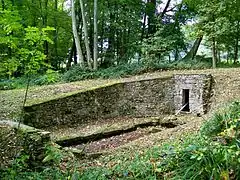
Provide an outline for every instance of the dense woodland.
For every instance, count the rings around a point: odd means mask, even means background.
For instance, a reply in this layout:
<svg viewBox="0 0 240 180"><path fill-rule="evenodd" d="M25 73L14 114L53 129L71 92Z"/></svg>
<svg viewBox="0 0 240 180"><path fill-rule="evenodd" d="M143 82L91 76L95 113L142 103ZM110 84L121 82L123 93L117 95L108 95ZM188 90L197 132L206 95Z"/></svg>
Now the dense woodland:
<svg viewBox="0 0 240 180"><path fill-rule="evenodd" d="M135 63L147 65L152 64L194 60L200 44L204 44L204 48L212 54L202 53L201 56L207 55L213 59L208 59L214 68L222 61L230 61L234 63L238 63L239 51L240 11L239 13L240 2L236 0L215 0L211 1L195 0L185 0L181 1L171 0L160 1L154 0L94 0L90 1L82 0L23 0L1 0L0 33L0 71L1 77L8 77L19 76L30 73L44 73L48 69L65 71L77 64L82 69L94 70ZM203 57L198 61L204 61Z"/></svg>

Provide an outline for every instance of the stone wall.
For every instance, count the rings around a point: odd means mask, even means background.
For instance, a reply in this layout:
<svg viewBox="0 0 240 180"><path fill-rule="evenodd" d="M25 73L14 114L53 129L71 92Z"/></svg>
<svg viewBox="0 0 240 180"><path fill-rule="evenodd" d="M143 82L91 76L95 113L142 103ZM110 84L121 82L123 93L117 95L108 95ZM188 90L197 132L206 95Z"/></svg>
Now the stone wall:
<svg viewBox="0 0 240 180"><path fill-rule="evenodd" d="M119 83L104 87L94 89L82 92L77 92L68 96L54 99L47 102L44 102L31 105L25 107L25 117L24 123L38 128L43 128L64 125L69 126L80 123L84 123L88 121L96 121L100 118L112 118L122 116L140 117L155 116L162 114L168 114L174 112L173 95L173 79L169 77L167 78L162 78L142 80L129 82Z"/></svg>
<svg viewBox="0 0 240 180"><path fill-rule="evenodd" d="M123 103L124 105L125 111L124 115L131 113L129 114L135 117L158 116L164 114L169 114L174 112L174 105L173 100L174 94L173 90L174 88L173 79L171 78L155 78L157 79L144 80L140 81L136 81L124 84L124 92L123 90L121 99L123 99L122 105Z"/></svg>
<svg viewBox="0 0 240 180"><path fill-rule="evenodd" d="M189 90L189 111L190 113L199 114L203 114L207 112L211 94L212 84L212 77L211 75L201 74L194 75L190 74L192 75L176 75L174 76L175 84L175 89L174 102L177 113L183 106L184 104L184 93L183 95L185 89Z"/></svg>
<svg viewBox="0 0 240 180"><path fill-rule="evenodd" d="M37 167L42 164L42 160L44 159L45 155L45 148L46 144L50 142L50 133L27 126L24 125L20 125L18 129L18 123L9 121L0 121L0 169L3 169L9 167L14 160L18 157L21 158L22 155L27 155L29 156L28 161L30 168L34 168Z"/></svg>
<svg viewBox="0 0 240 180"><path fill-rule="evenodd" d="M202 114L206 112L208 108L210 96L212 78L211 75L199 74L201 75L176 75L172 77L138 80L113 84L85 91L76 92L57 98L45 102L41 102L26 106L25 111L24 123L37 128L49 128L59 126L71 126L97 120L124 116L133 117L141 117L158 116L164 114L170 114L179 111L183 105L183 89L188 89L189 93L189 113Z"/></svg>

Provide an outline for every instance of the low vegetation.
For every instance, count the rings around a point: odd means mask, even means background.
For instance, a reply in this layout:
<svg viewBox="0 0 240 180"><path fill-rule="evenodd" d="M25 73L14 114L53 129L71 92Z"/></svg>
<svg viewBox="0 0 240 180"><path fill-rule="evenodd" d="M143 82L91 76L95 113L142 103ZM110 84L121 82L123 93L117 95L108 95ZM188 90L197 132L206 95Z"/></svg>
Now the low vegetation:
<svg viewBox="0 0 240 180"><path fill-rule="evenodd" d="M71 161L66 161L66 157L62 156L60 151L56 148L47 148L45 160L49 160L55 162L55 166L47 166L43 168L45 170L35 171L26 166L24 157L19 157L10 168L1 171L1 178L6 179L73 179L240 179L240 173L239 167L240 161L239 155L240 155L239 141L240 135L239 130L240 120L240 102L236 101L223 110L219 110L211 119L204 124L199 132L180 139L170 141L158 146L156 146L138 153L120 154L102 157L98 160L87 163L79 163Z"/></svg>
<svg viewBox="0 0 240 180"><path fill-rule="evenodd" d="M79 65L73 66L70 70L63 73L51 70L47 70L46 74L40 75L34 75L30 77L30 85L32 86L47 85L57 83L71 82L89 79L97 79L99 78L104 79L126 77L145 73L146 72L151 72L159 70L163 71L170 70L198 69L206 69L211 67L211 64L207 62L194 62L196 61L182 62L181 61L176 63L163 63L141 64L136 63L130 64L125 64L117 66L113 66L105 69L100 69L95 71L88 69L82 69ZM23 76L19 78L5 79L0 80L0 90L6 90L26 87L28 80L28 76Z"/></svg>

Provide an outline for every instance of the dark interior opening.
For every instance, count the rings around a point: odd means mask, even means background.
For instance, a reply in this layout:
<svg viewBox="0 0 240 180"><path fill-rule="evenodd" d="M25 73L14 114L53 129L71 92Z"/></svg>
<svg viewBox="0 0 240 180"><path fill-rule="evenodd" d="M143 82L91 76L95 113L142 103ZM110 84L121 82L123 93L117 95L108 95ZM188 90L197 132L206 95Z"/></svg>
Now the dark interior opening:
<svg viewBox="0 0 240 180"><path fill-rule="evenodd" d="M189 89L183 89L183 102L182 106L184 106L183 110L181 111L190 112L189 103Z"/></svg>

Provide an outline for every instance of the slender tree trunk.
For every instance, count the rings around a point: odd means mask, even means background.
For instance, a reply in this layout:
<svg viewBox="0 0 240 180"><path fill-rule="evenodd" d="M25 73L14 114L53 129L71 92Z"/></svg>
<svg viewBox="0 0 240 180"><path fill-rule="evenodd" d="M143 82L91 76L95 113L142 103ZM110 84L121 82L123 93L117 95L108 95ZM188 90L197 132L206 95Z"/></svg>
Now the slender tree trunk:
<svg viewBox="0 0 240 180"><path fill-rule="evenodd" d="M146 7L145 7L143 19L142 28L141 39L141 43L142 43L145 36L146 22L147 18Z"/></svg>
<svg viewBox="0 0 240 180"><path fill-rule="evenodd" d="M175 61L178 61L179 59L179 52L177 48L176 47L174 57Z"/></svg>
<svg viewBox="0 0 240 180"><path fill-rule="evenodd" d="M229 63L231 50L230 49L228 46L227 51L227 63Z"/></svg>
<svg viewBox="0 0 240 180"><path fill-rule="evenodd" d="M104 39L104 32L105 34L104 27L105 22L104 13L105 13L103 9L101 19L102 24L101 25L101 51L100 49L101 53L101 65L103 62L103 57L104 59L103 53Z"/></svg>
<svg viewBox="0 0 240 180"><path fill-rule="evenodd" d="M55 56L54 60L55 62L53 63L55 68L58 68L58 63L59 65L58 60L59 62L58 57L58 27L56 15L55 14L54 21L54 25L55 29L54 34L54 52ZM55 0L54 3L54 7L56 12L58 12L58 0Z"/></svg>
<svg viewBox="0 0 240 180"><path fill-rule="evenodd" d="M148 36L154 34L156 31L155 15L156 9L156 0L149 0L150 5L150 9L151 8L149 13L148 16Z"/></svg>
<svg viewBox="0 0 240 180"><path fill-rule="evenodd" d="M216 44L214 36L212 39L212 68L215 69L216 67L217 59L216 48Z"/></svg>
<svg viewBox="0 0 240 180"><path fill-rule="evenodd" d="M97 17L98 10L97 6L98 2L97 0L94 0L94 60L93 69L96 70L97 70L97 66L98 52L98 23L97 25L98 15Z"/></svg>
<svg viewBox="0 0 240 180"><path fill-rule="evenodd" d="M239 45L239 20L237 23L237 29L236 38L236 42L234 50L234 63L235 65L238 61L238 57Z"/></svg>
<svg viewBox="0 0 240 180"><path fill-rule="evenodd" d="M217 59L219 64L220 62L221 64L221 51L218 49L217 53L218 57L218 59Z"/></svg>
<svg viewBox="0 0 240 180"><path fill-rule="evenodd" d="M82 14L82 18L84 31L84 39L86 50L87 56L87 60L88 66L91 70L92 68L91 61L92 61L91 57L91 53L90 50L88 36L89 38L88 33L87 24L85 14L85 10L83 0L79 0L80 2L80 6Z"/></svg>
<svg viewBox="0 0 240 180"><path fill-rule="evenodd" d="M69 70L71 66L72 60L72 58L74 54L75 46L75 42L73 37L73 41L72 46L68 55L68 61L67 59L66 69Z"/></svg>
<svg viewBox="0 0 240 180"><path fill-rule="evenodd" d="M76 44L75 45L73 51L74 64L77 65L78 63L78 59L77 55Z"/></svg>
<svg viewBox="0 0 240 180"><path fill-rule="evenodd" d="M44 1L44 5L43 20L43 27L47 27L48 21L47 22L48 18L47 20L48 16L48 0L46 0ZM48 57L49 51L49 45L47 41L44 42L45 55L47 55Z"/></svg>
<svg viewBox="0 0 240 180"><path fill-rule="evenodd" d="M76 19L75 8L74 4L74 0L70 1L72 2L72 26L74 38L75 43L76 47L76 51L78 55L77 60L79 62L81 67L83 68L84 66L84 60L82 51L80 43L80 41L77 29Z"/></svg>
<svg viewBox="0 0 240 180"><path fill-rule="evenodd" d="M167 12L168 9L170 5L171 0L168 0L164 9L162 13L161 14L161 20L162 20Z"/></svg>
<svg viewBox="0 0 240 180"><path fill-rule="evenodd" d="M115 22L116 17L115 13L113 13L111 9L115 8L116 4L115 4L114 8L113 5L112 7L109 1L108 2L108 8L110 11L109 18L109 22L110 22L108 26L109 31L108 40L108 45L107 54L106 52L107 57L105 59L105 63L107 66L108 67L112 65L113 63L114 58L115 60L115 39L116 29L114 24Z"/></svg>
<svg viewBox="0 0 240 180"><path fill-rule="evenodd" d="M239 38L237 36L236 41L236 42L234 54L234 63L235 65L238 61L238 53L239 49L238 51L239 42Z"/></svg>

